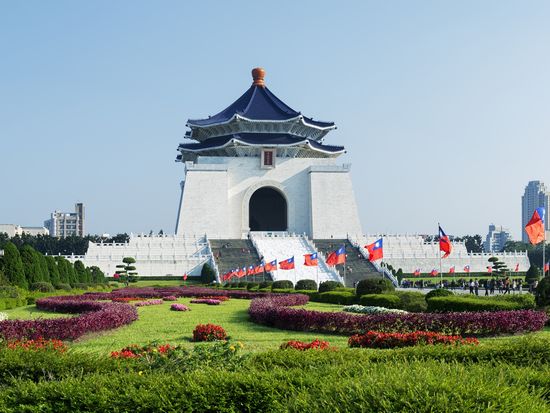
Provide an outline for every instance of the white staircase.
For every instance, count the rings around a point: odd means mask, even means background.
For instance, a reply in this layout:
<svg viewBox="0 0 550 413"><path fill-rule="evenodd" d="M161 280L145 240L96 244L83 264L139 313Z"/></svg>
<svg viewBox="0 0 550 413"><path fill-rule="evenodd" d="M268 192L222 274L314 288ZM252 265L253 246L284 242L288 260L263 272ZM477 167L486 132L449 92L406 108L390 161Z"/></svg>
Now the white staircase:
<svg viewBox="0 0 550 413"><path fill-rule="evenodd" d="M318 254L318 259L319 265L315 267L304 266L304 255L317 252L311 242L304 235L290 234L283 232L270 232L266 233L258 232L252 232L250 238L258 253L263 258L266 263L270 262L276 259L278 264L282 261L294 256L295 266L294 270L278 270L271 273L273 280L289 280L295 284L298 280L305 279L315 280L318 284L325 281L340 281L338 274L331 268L327 266L321 254Z"/></svg>

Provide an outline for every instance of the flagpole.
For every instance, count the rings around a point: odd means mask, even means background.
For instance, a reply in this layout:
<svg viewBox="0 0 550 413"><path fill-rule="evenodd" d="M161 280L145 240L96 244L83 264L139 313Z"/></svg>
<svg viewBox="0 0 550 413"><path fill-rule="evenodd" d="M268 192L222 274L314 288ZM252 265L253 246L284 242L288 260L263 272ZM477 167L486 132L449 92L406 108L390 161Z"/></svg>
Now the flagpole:
<svg viewBox="0 0 550 413"><path fill-rule="evenodd" d="M543 223L543 277L547 276L546 275L546 271L545 270L546 266L545 255L546 234L546 230L544 220Z"/></svg>
<svg viewBox="0 0 550 413"><path fill-rule="evenodd" d="M442 287L443 283L442 265L442 261L440 247L438 249L440 273L440 287ZM440 228L440 224L438 221L438 233L439 245L441 241Z"/></svg>

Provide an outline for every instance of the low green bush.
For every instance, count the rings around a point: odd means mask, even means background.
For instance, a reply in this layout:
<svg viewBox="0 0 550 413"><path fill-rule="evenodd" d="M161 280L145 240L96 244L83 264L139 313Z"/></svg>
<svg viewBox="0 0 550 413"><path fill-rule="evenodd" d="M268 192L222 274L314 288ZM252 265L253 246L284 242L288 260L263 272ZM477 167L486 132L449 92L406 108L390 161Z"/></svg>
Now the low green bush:
<svg viewBox="0 0 550 413"><path fill-rule="evenodd" d="M424 293L413 291L395 291L391 294L394 294L398 296L400 300L400 307L398 308L411 312L425 312L428 308Z"/></svg>
<svg viewBox="0 0 550 413"><path fill-rule="evenodd" d="M391 294L367 294L360 297L359 304L366 306L374 306L387 308L394 309L401 309L401 304L400 299L397 295Z"/></svg>
<svg viewBox="0 0 550 413"><path fill-rule="evenodd" d="M58 290L70 291L73 288L69 285L71 284L64 283L60 283L54 286ZM110 283L109 285L112 287L118 287L118 284L116 283Z"/></svg>
<svg viewBox="0 0 550 413"><path fill-rule="evenodd" d="M535 296L531 294L511 294L507 295L490 296L491 299L509 302L515 303L519 305L521 309L535 309L536 305ZM485 299L485 297L481 298L479 299Z"/></svg>
<svg viewBox="0 0 550 413"><path fill-rule="evenodd" d="M246 287L248 291L253 290L257 290L259 286L259 284L254 282L248 282Z"/></svg>
<svg viewBox="0 0 550 413"><path fill-rule="evenodd" d="M514 302L500 299L488 298L480 298L457 296L449 296L447 297L434 297L427 300L428 307L428 311L433 312L451 312L474 311L493 311L516 310L522 309L522 305Z"/></svg>
<svg viewBox="0 0 550 413"><path fill-rule="evenodd" d="M297 290L317 290L317 284L314 280L308 279L302 279L298 281L297 282L295 288Z"/></svg>
<svg viewBox="0 0 550 413"><path fill-rule="evenodd" d="M343 284L339 282L335 281L325 281L320 283L318 290L321 293L335 290L335 289L343 287Z"/></svg>
<svg viewBox="0 0 550 413"><path fill-rule="evenodd" d="M272 290L279 289L294 289L294 285L293 285L292 281L288 280L279 280L272 283L271 288Z"/></svg>
<svg viewBox="0 0 550 413"><path fill-rule="evenodd" d="M271 286L273 283L273 281L263 281L259 283L259 287L260 289L271 288Z"/></svg>
<svg viewBox="0 0 550 413"><path fill-rule="evenodd" d="M433 297L447 296L451 296L455 294L451 291L443 288L437 288L428 292L425 296L425 300L426 300Z"/></svg>
<svg viewBox="0 0 550 413"><path fill-rule="evenodd" d="M381 278L367 278L369 279L360 280L356 287L356 296L360 297L367 294L380 294L390 292L395 290L395 288L389 280Z"/></svg>
<svg viewBox="0 0 550 413"><path fill-rule="evenodd" d="M550 305L550 276L544 276L540 281L535 292L536 304L540 307L545 307Z"/></svg>
<svg viewBox="0 0 550 413"><path fill-rule="evenodd" d="M35 282L30 285L30 290L33 291L47 292L51 292L55 291L55 290L52 284L48 282Z"/></svg>
<svg viewBox="0 0 550 413"><path fill-rule="evenodd" d="M354 294L349 292L343 291L336 291L334 290L321 293L315 293L310 295L310 300L319 302L336 304L347 305L354 304L358 298Z"/></svg>

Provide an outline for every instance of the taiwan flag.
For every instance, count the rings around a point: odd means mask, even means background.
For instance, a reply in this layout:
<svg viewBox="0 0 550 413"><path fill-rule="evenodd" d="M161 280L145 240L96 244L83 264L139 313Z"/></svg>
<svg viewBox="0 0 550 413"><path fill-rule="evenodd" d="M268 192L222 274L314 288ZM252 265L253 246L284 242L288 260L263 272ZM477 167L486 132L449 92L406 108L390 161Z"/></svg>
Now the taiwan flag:
<svg viewBox="0 0 550 413"><path fill-rule="evenodd" d="M279 263L279 268L282 270L290 270L295 268L294 261L294 257L291 257Z"/></svg>
<svg viewBox="0 0 550 413"><path fill-rule="evenodd" d="M448 236L444 233L443 229L439 226L439 245L440 253L441 251L445 253L442 258L447 258L450 254L452 250L451 242L450 241Z"/></svg>
<svg viewBox="0 0 550 413"><path fill-rule="evenodd" d="M464 272L469 273L470 273L470 265L466 265L464 268Z"/></svg>
<svg viewBox="0 0 550 413"><path fill-rule="evenodd" d="M184 281L186 281L188 277L187 273L184 273L183 278Z"/></svg>
<svg viewBox="0 0 550 413"><path fill-rule="evenodd" d="M418 269L415 269L414 274L414 276L420 276L421 272L420 268L416 268Z"/></svg>
<svg viewBox="0 0 550 413"><path fill-rule="evenodd" d="M487 268L487 272L490 274L492 274L493 270L492 266L488 266Z"/></svg>
<svg viewBox="0 0 550 413"><path fill-rule="evenodd" d="M256 266L254 270L254 273L257 274L261 274L264 270L264 266L261 264L257 266Z"/></svg>
<svg viewBox="0 0 550 413"><path fill-rule="evenodd" d="M544 273L546 273L550 271L550 264L548 261L544 266Z"/></svg>
<svg viewBox="0 0 550 413"><path fill-rule="evenodd" d="M345 264L346 260L345 246L341 246L341 247L337 249L338 250L332 252L328 255L326 260L326 264L330 266L334 266L340 264Z"/></svg>
<svg viewBox="0 0 550 413"><path fill-rule="evenodd" d="M265 264L264 268L266 272L276 271L277 269L277 260L274 260L270 262Z"/></svg>
<svg viewBox="0 0 550 413"><path fill-rule="evenodd" d="M431 276L435 276L434 277L438 275L440 273L435 269L436 268L432 269L431 273L430 271Z"/></svg>
<svg viewBox="0 0 550 413"><path fill-rule="evenodd" d="M369 261L373 261L378 260L383 258L383 240L381 237L380 239L371 244L365 246L369 253Z"/></svg>
<svg viewBox="0 0 550 413"><path fill-rule="evenodd" d="M515 269L516 274L518 271L519 273L519 263L517 263Z"/></svg>
<svg viewBox="0 0 550 413"><path fill-rule="evenodd" d="M244 267L243 267L238 271L237 276L240 278L244 277L245 275L246 277L247 269L245 265Z"/></svg>
<svg viewBox="0 0 550 413"><path fill-rule="evenodd" d="M304 261L304 266L318 266L318 256L316 252L315 253L307 254L304 255L305 263Z"/></svg>
<svg viewBox="0 0 550 413"><path fill-rule="evenodd" d="M450 267L449 272L450 274L454 274L455 272L455 266L451 266L453 267Z"/></svg>
<svg viewBox="0 0 550 413"><path fill-rule="evenodd" d="M248 268L247 273L247 275L254 275L255 273L255 267L252 265L251 264Z"/></svg>
<svg viewBox="0 0 550 413"><path fill-rule="evenodd" d="M529 238L530 244L537 244L545 239L545 231L544 227L545 215L545 211L544 207L540 207L535 210L531 219L524 228Z"/></svg>

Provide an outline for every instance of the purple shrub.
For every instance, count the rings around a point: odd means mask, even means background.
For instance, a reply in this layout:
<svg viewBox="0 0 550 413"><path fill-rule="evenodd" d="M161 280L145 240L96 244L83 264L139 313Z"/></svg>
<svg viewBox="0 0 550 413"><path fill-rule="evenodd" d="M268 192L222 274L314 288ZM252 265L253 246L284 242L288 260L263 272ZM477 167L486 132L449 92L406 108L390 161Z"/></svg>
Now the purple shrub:
<svg viewBox="0 0 550 413"><path fill-rule="evenodd" d="M161 299L152 299L154 300L141 301L133 303L134 306L139 307L155 305L160 305L164 303L165 302Z"/></svg>
<svg viewBox="0 0 550 413"><path fill-rule="evenodd" d="M289 330L347 334L357 334L369 331L390 332L401 332L428 331L458 335L488 335L511 334L523 332L536 331L542 329L547 318L545 313L531 310L487 312L434 313L385 314L371 315L359 315L340 312L321 312L287 307L295 305L304 305L307 301L307 297L300 299L297 294L281 297L271 297L254 299L249 308L250 317L254 322Z"/></svg>
<svg viewBox="0 0 550 413"><path fill-rule="evenodd" d="M175 303L170 306L170 308L171 310L176 311L190 311L190 308L183 304L179 303Z"/></svg>
<svg viewBox="0 0 550 413"><path fill-rule="evenodd" d="M212 299L194 299L190 301L190 302L194 304L199 304L216 305L220 305L221 303L221 301L220 300Z"/></svg>

